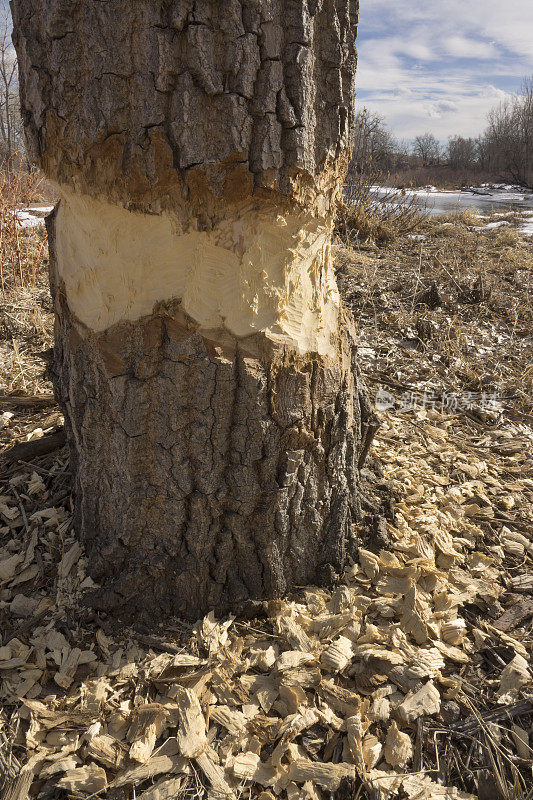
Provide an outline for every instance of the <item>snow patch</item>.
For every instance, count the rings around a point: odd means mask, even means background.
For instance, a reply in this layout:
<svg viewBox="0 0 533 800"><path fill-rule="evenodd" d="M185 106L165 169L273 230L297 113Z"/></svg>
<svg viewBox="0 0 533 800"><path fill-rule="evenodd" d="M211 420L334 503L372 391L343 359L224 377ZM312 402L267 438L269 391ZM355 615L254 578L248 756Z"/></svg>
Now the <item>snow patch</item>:
<svg viewBox="0 0 533 800"><path fill-rule="evenodd" d="M523 234L527 236L533 236L533 215L530 215L524 219L526 220L519 226L519 231Z"/></svg>
<svg viewBox="0 0 533 800"><path fill-rule="evenodd" d="M53 211L54 206L31 206L24 209L15 209L11 212L14 216L20 228L32 228L41 226L45 224L45 220L44 216Z"/></svg>
<svg viewBox="0 0 533 800"><path fill-rule="evenodd" d="M486 230L498 228L502 226L510 226L510 223L506 221L502 220L500 221L499 221L488 223L484 225L484 229Z"/></svg>
<svg viewBox="0 0 533 800"><path fill-rule="evenodd" d="M31 228L38 227L44 225L45 221L43 217L39 217L24 210L15 210L13 213L20 228Z"/></svg>

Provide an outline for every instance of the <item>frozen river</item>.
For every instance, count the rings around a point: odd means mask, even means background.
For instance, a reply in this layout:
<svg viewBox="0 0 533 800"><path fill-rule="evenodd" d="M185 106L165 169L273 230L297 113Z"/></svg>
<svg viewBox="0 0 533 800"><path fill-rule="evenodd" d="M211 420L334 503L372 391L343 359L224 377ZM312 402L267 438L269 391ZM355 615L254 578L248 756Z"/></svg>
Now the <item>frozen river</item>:
<svg viewBox="0 0 533 800"><path fill-rule="evenodd" d="M414 195L416 204L432 214L442 214L469 209L480 214L488 214L492 212L504 212L509 211L513 208L524 212L533 211L533 193L524 191L515 187L504 186L500 187L482 187L469 190L453 191L439 191L432 187L405 191L408 196ZM376 199L382 196L390 200L391 189L380 187L373 187L372 192Z"/></svg>

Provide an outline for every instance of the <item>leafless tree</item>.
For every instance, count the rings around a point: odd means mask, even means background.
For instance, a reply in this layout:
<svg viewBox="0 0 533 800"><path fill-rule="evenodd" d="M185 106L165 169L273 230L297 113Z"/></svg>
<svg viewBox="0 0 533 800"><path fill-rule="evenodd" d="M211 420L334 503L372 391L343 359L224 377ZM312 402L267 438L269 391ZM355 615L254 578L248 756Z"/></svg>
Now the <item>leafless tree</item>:
<svg viewBox="0 0 533 800"><path fill-rule="evenodd" d="M502 103L489 113L487 129L484 138L484 149L490 170L504 179L526 187L533 188L533 75L524 81L520 94L513 98Z"/></svg>
<svg viewBox="0 0 533 800"><path fill-rule="evenodd" d="M355 139L353 155L353 165L357 171L369 171L389 172L396 168L396 154L398 147L397 143L381 116L365 108L357 113L355 123Z"/></svg>
<svg viewBox="0 0 533 800"><path fill-rule="evenodd" d="M477 168L479 159L479 154L476 140L472 138L467 138L460 136L454 136L449 139L447 147L447 152L448 164L452 170L473 170Z"/></svg>
<svg viewBox="0 0 533 800"><path fill-rule="evenodd" d="M413 148L413 154L422 160L422 163L424 167L433 166L439 164L441 156L441 147L439 142L433 134L429 132L427 132L422 135L417 136L414 141Z"/></svg>
<svg viewBox="0 0 533 800"><path fill-rule="evenodd" d="M7 8L3 5L0 10L0 156L4 162L9 163L15 152L20 152L23 148L23 138L18 93L17 70L17 61L16 54L11 42L11 18Z"/></svg>

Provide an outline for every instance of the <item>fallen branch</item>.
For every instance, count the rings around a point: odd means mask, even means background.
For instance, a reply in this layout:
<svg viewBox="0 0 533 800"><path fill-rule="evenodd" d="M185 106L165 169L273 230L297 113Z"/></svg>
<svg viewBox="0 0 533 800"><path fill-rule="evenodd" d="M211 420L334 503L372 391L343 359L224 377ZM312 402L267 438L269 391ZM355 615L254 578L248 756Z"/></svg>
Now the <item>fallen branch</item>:
<svg viewBox="0 0 533 800"><path fill-rule="evenodd" d="M66 436L64 428L61 428L53 433L31 441L20 443L6 450L0 454L0 459L9 461L27 460L50 453L57 449L61 448L66 442Z"/></svg>
<svg viewBox="0 0 533 800"><path fill-rule="evenodd" d="M173 654L180 654L184 652L184 647L167 642L163 642L155 637L138 634L135 637L139 643L152 648L152 649Z"/></svg>
<svg viewBox="0 0 533 800"><path fill-rule="evenodd" d="M11 395L7 395L0 396L0 408L8 407L29 408L34 408L46 406L52 406L56 405L56 400L52 394L40 394L38 395L29 395L23 396Z"/></svg>

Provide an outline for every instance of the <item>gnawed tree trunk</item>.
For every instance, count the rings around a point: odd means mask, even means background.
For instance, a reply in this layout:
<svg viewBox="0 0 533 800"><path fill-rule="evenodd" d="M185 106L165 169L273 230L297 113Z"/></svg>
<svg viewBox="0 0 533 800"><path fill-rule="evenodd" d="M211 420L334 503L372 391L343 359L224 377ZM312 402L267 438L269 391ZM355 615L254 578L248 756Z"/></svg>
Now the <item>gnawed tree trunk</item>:
<svg viewBox="0 0 533 800"><path fill-rule="evenodd" d="M357 467L369 411L358 376L352 327L339 302L330 253L333 218L351 148L357 0L138 0L128 5L121 0L13 0L24 122L34 157L61 193L61 201L49 222L51 282L56 312L55 389L64 411L76 483L76 526L86 546L92 575L100 583L99 603L133 613L176 614L189 617L251 599L278 596L295 586L332 579L343 567L358 506Z"/></svg>

